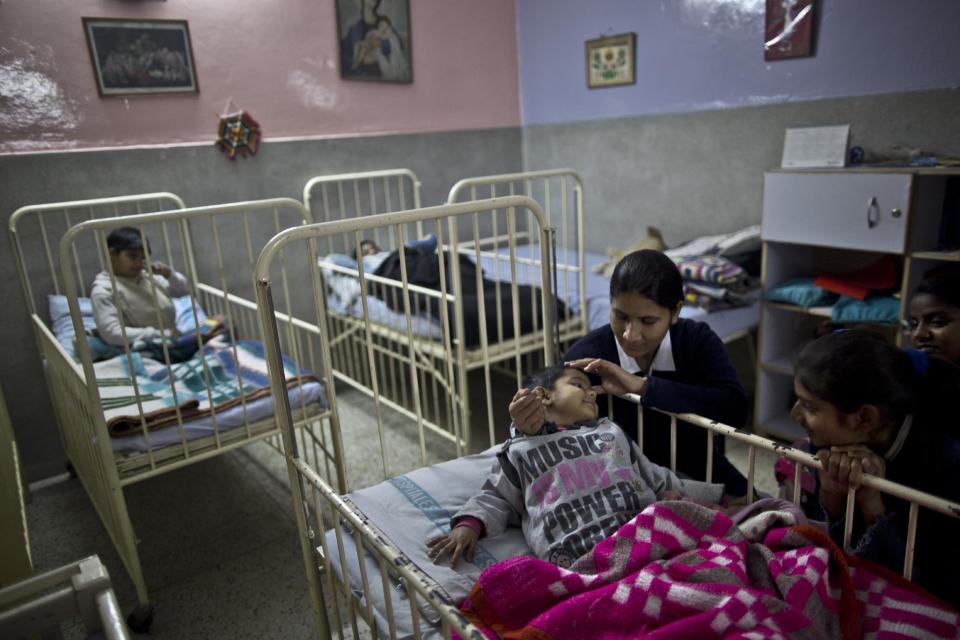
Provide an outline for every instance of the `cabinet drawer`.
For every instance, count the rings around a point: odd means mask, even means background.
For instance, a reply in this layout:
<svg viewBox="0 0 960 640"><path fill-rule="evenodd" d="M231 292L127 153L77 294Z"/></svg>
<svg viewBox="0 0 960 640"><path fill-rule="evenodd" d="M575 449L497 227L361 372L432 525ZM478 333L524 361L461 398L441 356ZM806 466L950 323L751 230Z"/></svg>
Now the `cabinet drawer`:
<svg viewBox="0 0 960 640"><path fill-rule="evenodd" d="M909 214L911 175L899 174L816 174L766 173L764 187L762 236L765 240L893 253L904 253Z"/></svg>

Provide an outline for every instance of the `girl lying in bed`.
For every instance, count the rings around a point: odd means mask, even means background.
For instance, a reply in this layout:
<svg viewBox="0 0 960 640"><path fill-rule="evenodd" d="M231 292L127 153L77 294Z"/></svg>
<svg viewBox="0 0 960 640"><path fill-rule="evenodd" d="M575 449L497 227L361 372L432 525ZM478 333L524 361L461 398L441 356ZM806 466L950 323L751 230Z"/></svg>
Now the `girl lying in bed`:
<svg viewBox="0 0 960 640"><path fill-rule="evenodd" d="M510 437L504 444L480 493L468 501L451 519L451 533L428 540L429 556L435 563L450 555L452 565L461 557L472 559L477 540L484 535L494 536L503 532L508 525L521 525L525 539L536 556L565 567L658 499L688 498L715 504L722 499L723 485L681 479L668 469L650 462L617 424L606 418L597 419L598 409L595 393L586 374L577 368L556 366L531 376L525 387L542 396L547 422L535 433L523 434L512 424Z"/></svg>

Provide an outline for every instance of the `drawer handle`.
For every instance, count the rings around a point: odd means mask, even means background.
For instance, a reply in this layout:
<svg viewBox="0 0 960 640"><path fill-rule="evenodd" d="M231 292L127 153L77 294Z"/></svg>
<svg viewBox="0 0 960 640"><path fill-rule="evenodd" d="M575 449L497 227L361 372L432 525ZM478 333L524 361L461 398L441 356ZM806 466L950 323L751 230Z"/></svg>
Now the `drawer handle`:
<svg viewBox="0 0 960 640"><path fill-rule="evenodd" d="M880 215L878 202L876 197L874 196L869 201L867 209L867 220L868 228L875 228L878 224Z"/></svg>
<svg viewBox="0 0 960 640"><path fill-rule="evenodd" d="M892 209L891 214L893 218L900 218L902 214L902 213L901 209L897 208L893 208L895 209Z"/></svg>

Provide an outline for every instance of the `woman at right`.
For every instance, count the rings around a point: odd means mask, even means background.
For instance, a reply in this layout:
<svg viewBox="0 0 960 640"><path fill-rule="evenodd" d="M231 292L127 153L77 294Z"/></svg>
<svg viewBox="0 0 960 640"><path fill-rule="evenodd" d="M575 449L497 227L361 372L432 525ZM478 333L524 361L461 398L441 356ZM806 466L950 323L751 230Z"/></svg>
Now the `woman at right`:
<svg viewBox="0 0 960 640"><path fill-rule="evenodd" d="M817 499L807 502L808 517L828 521L833 539L842 545L847 490L864 472L960 503L960 442L958 438L956 402L960 395L960 368L916 350L902 351L876 334L857 331L842 331L823 336L804 347L797 362L794 389L798 398L790 414L808 433L811 453L815 453L824 468L818 471ZM902 573L908 525L909 503L861 486L857 492L851 542L854 553ZM956 607L960 606L960 520L921 508L919 516L913 570L913 581Z"/></svg>
<svg viewBox="0 0 960 640"><path fill-rule="evenodd" d="M913 345L918 349L938 358L960 365L960 263L947 263L927 271L911 300L908 321L908 327Z"/></svg>

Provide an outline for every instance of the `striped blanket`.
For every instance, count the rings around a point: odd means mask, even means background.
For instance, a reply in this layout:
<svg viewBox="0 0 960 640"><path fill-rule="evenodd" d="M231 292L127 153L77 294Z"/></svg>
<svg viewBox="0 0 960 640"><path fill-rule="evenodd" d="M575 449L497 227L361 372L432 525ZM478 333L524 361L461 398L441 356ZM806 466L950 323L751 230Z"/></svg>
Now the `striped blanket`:
<svg viewBox="0 0 960 640"><path fill-rule="evenodd" d="M162 363L134 352L129 360L125 355L93 364L105 419L111 436L122 436L141 431L141 414L148 429L153 430L177 424L179 415L185 421L198 416L218 412L270 393L269 380L263 344L257 341L244 340L228 346L206 346L187 361L171 365L170 370ZM298 370L303 382L318 380L285 356L284 365L289 386L298 385Z"/></svg>
<svg viewBox="0 0 960 640"><path fill-rule="evenodd" d="M789 520L769 511L737 525L725 514L693 503L677 501L654 503L612 536L602 541L568 570L528 556L520 556L486 568L461 608L490 637L529 638L539 640L654 637L659 638L960 638L958 614L898 576L841 552L821 529L809 524L791 525Z"/></svg>

